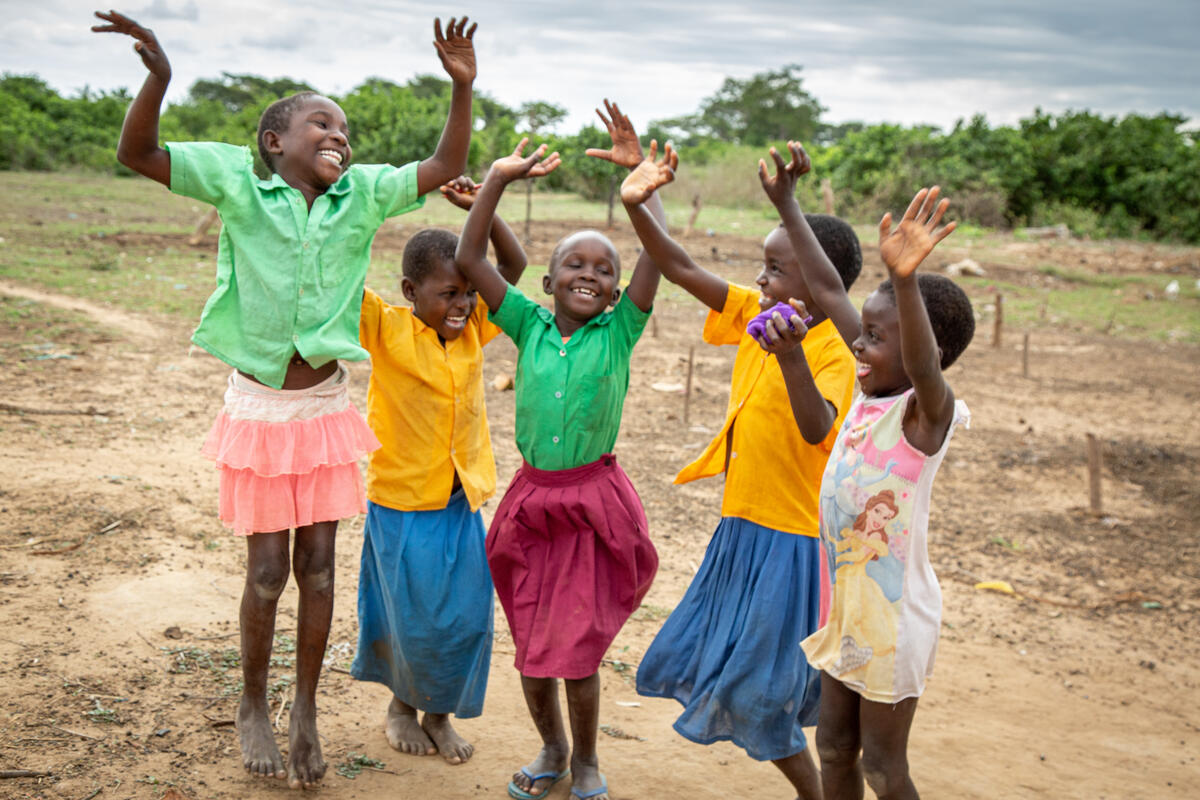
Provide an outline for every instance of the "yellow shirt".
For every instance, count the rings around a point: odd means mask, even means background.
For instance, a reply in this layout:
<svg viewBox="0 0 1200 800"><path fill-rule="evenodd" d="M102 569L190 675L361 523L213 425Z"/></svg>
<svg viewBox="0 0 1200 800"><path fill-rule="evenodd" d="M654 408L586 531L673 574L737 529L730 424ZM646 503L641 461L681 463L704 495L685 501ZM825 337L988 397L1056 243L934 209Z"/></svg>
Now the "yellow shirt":
<svg viewBox="0 0 1200 800"><path fill-rule="evenodd" d="M456 470L472 510L477 510L496 490L496 473L486 414L482 376L482 347L501 331L487 319L487 306L480 300L461 336L445 343L407 307L389 305L370 289L365 289L361 311L360 344L370 353L372 365L367 404L367 419L383 447L370 454L367 475L367 496L372 502L401 511L444 509L449 499Z"/></svg>
<svg viewBox="0 0 1200 800"><path fill-rule="evenodd" d="M782 371L775 357L764 352L745 332L746 325L759 313L759 291L730 284L724 310L709 312L703 331L703 339L712 345L738 344L726 422L701 456L675 476L678 484L719 474L725 468L727 434L732 427L732 447L723 495L722 516L741 518L779 531L818 537L818 495L825 465L853 396L855 360L829 319L810 329L801 344L818 390L837 408L837 418L824 441L815 446L805 442L793 417Z"/></svg>

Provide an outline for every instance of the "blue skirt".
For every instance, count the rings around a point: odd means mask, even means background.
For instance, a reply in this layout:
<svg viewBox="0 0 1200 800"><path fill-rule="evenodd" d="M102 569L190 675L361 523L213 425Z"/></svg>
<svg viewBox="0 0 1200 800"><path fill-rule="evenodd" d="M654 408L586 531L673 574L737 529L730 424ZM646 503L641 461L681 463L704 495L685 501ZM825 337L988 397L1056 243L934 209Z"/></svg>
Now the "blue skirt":
<svg viewBox="0 0 1200 800"><path fill-rule="evenodd" d="M818 628L820 539L776 531L739 518L725 517L720 521L695 579L648 649L637 672L638 694L677 699L685 708L673 727L685 738L704 745L725 739L743 748L755 760L773 760L788 757L806 749L806 738L801 727L815 725L819 709L820 673L809 666L799 643Z"/></svg>
<svg viewBox="0 0 1200 800"><path fill-rule="evenodd" d="M445 510L404 512L368 502L361 563L358 599L359 641L351 673L356 679L383 683L404 703L426 712L452 713L463 719L481 715L490 662L493 628L493 589L484 549L485 531L480 512L472 512L462 489L453 494Z"/></svg>

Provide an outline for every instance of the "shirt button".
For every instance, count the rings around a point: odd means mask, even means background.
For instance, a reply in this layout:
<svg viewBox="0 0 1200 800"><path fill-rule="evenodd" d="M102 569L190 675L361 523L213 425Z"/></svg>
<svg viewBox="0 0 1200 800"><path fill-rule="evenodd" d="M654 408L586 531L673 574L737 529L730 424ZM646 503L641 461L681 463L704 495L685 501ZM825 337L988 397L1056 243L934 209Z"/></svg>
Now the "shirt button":
<svg viewBox="0 0 1200 800"><path fill-rule="evenodd" d="M738 455L738 453L736 452L732 452L731 454L731 458L736 458Z"/></svg>
<svg viewBox="0 0 1200 800"><path fill-rule="evenodd" d="M304 290L303 288L299 288L298 292L299 296L303 296L304 292Z"/></svg>
<svg viewBox="0 0 1200 800"><path fill-rule="evenodd" d="M559 441L559 437L556 435L552 437L552 441L555 443L558 443Z"/></svg>
<svg viewBox="0 0 1200 800"><path fill-rule="evenodd" d="M452 454L456 454L456 449L452 447L450 450L451 455Z"/></svg>
<svg viewBox="0 0 1200 800"><path fill-rule="evenodd" d="M561 398L562 396L562 392L560 391L556 391L555 394L555 398Z"/></svg>
<svg viewBox="0 0 1200 800"><path fill-rule="evenodd" d="M293 342L298 342L299 337L298 334L293 334L292 338Z"/></svg>
<svg viewBox="0 0 1200 800"><path fill-rule="evenodd" d="M303 243L303 248L307 250L310 246L310 242L306 241L304 242Z"/></svg>
<svg viewBox="0 0 1200 800"><path fill-rule="evenodd" d="M565 358L566 353L565 349L560 349L559 354L560 356L564 356Z"/></svg>

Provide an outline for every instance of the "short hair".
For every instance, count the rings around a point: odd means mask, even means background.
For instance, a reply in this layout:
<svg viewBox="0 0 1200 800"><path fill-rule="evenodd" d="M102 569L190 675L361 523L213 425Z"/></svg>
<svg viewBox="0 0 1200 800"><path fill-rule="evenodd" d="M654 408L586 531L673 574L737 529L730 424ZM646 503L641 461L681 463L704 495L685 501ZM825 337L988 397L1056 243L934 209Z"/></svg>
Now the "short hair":
<svg viewBox="0 0 1200 800"><path fill-rule="evenodd" d="M455 234L445 229L427 228L418 232L408 240L404 248L402 258L402 275L410 280L415 285L422 283L438 266L446 261L454 263L458 239Z"/></svg>
<svg viewBox="0 0 1200 800"><path fill-rule="evenodd" d="M619 253L610 238L598 230L590 229L582 229L566 235L559 240L553 249L548 262L547 272L552 272L557 265L562 255L562 248L567 241L581 234L591 234L605 242L613 254L614 258L614 267L619 275L621 266Z"/></svg>
<svg viewBox="0 0 1200 800"><path fill-rule="evenodd" d="M287 131L290 127L292 114L308 99L315 96L320 96L318 92L312 91L302 91L283 98L274 102L266 108L259 120L257 131L257 144L259 153L265 165L271 173L275 172L272 159L265 146L264 137L266 131L271 130L280 133Z"/></svg>
<svg viewBox="0 0 1200 800"><path fill-rule="evenodd" d="M937 344L942 349L941 368L946 369L964 352L973 337L975 329L975 319L972 305L965 292L949 278L941 275L918 273L917 285L927 312ZM878 291L887 295L895 302L895 289L889 278L878 287Z"/></svg>
<svg viewBox="0 0 1200 800"><path fill-rule="evenodd" d="M849 290L861 272L862 264L862 253L859 240L851 225L838 217L826 214L806 213L805 218L822 248L834 266L842 280L845 289Z"/></svg>

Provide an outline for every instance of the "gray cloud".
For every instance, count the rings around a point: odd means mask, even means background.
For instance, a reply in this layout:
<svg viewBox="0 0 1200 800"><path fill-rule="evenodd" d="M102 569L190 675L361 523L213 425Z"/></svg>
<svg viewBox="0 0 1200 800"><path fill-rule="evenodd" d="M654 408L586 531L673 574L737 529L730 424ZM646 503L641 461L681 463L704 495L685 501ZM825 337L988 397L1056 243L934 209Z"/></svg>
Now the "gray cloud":
<svg viewBox="0 0 1200 800"><path fill-rule="evenodd" d="M562 130L572 130L594 119L592 110L604 95L618 99L637 123L691 112L729 76L742 78L789 63L802 64L805 86L828 108L827 119L949 124L980 111L994 122L1010 123L1039 106L1051 111L1088 108L1107 114L1172 112L1200 116L1200 94L1191 86L1200 70L1200 50L1192 41L1200 27L1200 2L1185 0L1050 2L1046 0L982 0L954 5L913 0L902 6L877 0L844 0L836 5L799 3L794 0L749 0L740 5L704 0L609 1L584 5L553 0L532 0L479 7L476 43L480 66L477 88L512 106L528 100L550 100L570 109ZM406 0L344 0L333 14L327 0L154 0L141 11L165 45L176 73L169 98L181 97L194 79L219 75L222 70L295 78L332 92L348 91L373 74L401 82L418 73L442 73L431 43L433 10L425 3ZM48 0L22 9L22 25L0 29L0 70L39 74L62 92L71 92L86 83L99 88L137 87L145 76L140 63L116 38L88 34L92 4L83 0Z"/></svg>

